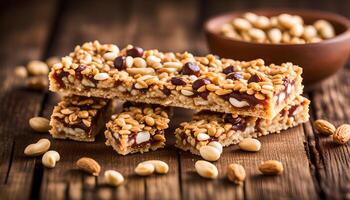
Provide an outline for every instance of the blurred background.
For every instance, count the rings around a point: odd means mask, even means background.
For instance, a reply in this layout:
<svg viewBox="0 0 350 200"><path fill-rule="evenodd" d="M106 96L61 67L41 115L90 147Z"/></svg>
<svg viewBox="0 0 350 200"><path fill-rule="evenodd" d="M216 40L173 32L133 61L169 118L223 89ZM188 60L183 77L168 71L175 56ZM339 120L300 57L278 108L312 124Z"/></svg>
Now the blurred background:
<svg viewBox="0 0 350 200"><path fill-rule="evenodd" d="M19 29L26 30L28 26L32 26L39 22L29 20L35 15L40 15L44 18L50 18L51 26L51 36L48 38L55 41L46 42L52 47L70 41L70 47L66 46L67 50L71 49L73 45L81 43L84 41L98 39L102 42L113 42L123 46L129 43L137 44L146 48L158 48L162 50L189 51L200 54L207 53L207 49L202 31L202 25L205 20L212 16L226 12L236 10L259 8L286 8L315 9L334 12L350 18L350 0L162 0L103 0L99 1L93 0L74 0L70 1L66 0L5 0L0 3L1 10L0 14L1 18L1 23L5 23L9 31ZM28 16L28 20L20 24L12 24L10 18L17 17L26 14L20 11L26 7L33 7L32 13ZM47 54L58 53L47 51ZM67 52L57 52L61 55ZM2 34L9 33L2 30ZM34 4L41 4L39 7Z"/></svg>

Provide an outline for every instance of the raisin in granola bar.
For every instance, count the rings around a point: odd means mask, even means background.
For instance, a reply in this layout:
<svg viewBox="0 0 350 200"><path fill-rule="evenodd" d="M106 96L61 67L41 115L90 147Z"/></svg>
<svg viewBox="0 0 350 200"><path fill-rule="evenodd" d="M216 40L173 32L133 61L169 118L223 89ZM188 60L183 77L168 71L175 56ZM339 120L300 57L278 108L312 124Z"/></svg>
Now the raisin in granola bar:
<svg viewBox="0 0 350 200"><path fill-rule="evenodd" d="M87 96L106 98L117 97L122 100L146 103L159 104L165 106L174 106L187 108L195 110L208 110L262 118L271 119L296 97L302 93L303 87L301 83L302 68L290 63L284 63L279 66L274 64L266 65L262 59L253 60L248 62L229 59L219 58L211 54L199 57L187 52L181 53L164 53L157 50L147 50L129 45L121 50L114 44L101 44L96 41L85 43L81 46L77 46L69 56L63 57L60 63L56 63L49 74L51 91Z"/></svg>
<svg viewBox="0 0 350 200"><path fill-rule="evenodd" d="M104 126L105 123L109 118L112 112L114 106L112 102L113 100L92 97L70 96L65 96L54 108L51 118L50 125L53 128L49 131L54 138L65 139L70 139L78 141L91 142L95 141L95 137Z"/></svg>
<svg viewBox="0 0 350 200"><path fill-rule="evenodd" d="M165 146L165 141L164 130L168 128L169 118L168 113L168 109L163 107L154 105L138 104L136 105L130 104L125 106L122 112L118 114L112 115L111 120L106 125L105 137L106 137L106 146L112 146L115 151L122 155L139 152L147 152L150 150L156 150Z"/></svg>
<svg viewBox="0 0 350 200"><path fill-rule="evenodd" d="M276 117L270 120L246 116L239 116L230 114L202 112L195 114L192 121L182 123L180 127L175 130L176 143L175 146L185 151L189 150L192 154L199 154L199 149L212 141L217 141L223 145L221 146L226 146L239 143L243 138L252 137L256 138L261 136L279 132L295 126L301 123L308 121L309 117L308 110L309 102L306 98L299 96L291 104L286 106Z"/></svg>

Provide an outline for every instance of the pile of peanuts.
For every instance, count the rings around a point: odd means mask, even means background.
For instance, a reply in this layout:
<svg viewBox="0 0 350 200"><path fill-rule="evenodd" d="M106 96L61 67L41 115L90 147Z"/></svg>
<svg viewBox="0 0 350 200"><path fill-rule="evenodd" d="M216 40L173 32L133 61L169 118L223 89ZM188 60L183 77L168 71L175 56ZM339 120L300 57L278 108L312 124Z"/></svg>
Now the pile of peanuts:
<svg viewBox="0 0 350 200"><path fill-rule="evenodd" d="M246 41L250 42L278 44L282 43L287 44L296 44L315 43L335 36L335 32L333 26L328 21L320 19L309 25L304 24L304 20L300 16L287 14L281 14L277 16L267 17L248 12L241 17L234 19L230 22L223 24L220 31L222 35L233 39Z"/></svg>

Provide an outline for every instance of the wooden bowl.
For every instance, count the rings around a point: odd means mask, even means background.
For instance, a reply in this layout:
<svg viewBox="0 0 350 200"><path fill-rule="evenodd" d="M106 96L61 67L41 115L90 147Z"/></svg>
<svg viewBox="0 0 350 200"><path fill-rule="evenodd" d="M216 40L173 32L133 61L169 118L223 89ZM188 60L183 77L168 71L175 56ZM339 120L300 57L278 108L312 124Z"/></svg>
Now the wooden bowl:
<svg viewBox="0 0 350 200"><path fill-rule="evenodd" d="M273 63L278 64L285 62L291 62L300 66L303 68L303 72L304 84L309 86L332 75L345 65L350 54L350 23L347 18L331 13L318 11L302 10L295 10L281 9L277 10L271 9L264 9L260 10L248 10L259 15L270 16L275 16L284 13L302 16L306 24L310 24L319 19L323 19L329 21L334 27L336 33L336 37L317 43L301 44L264 44L252 42L247 42L226 37L220 34L220 29L223 24L230 21L234 18L242 16L246 11L233 12L214 17L208 20L205 24L205 32L209 48L212 53L221 57L247 61L259 58L264 59L267 64Z"/></svg>

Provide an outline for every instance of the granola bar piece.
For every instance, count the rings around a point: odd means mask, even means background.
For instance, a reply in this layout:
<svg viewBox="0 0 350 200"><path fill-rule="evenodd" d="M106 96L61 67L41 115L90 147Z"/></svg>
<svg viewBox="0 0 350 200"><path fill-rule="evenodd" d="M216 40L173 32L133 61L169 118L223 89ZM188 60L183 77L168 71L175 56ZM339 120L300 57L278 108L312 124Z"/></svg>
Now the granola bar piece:
<svg viewBox="0 0 350 200"><path fill-rule="evenodd" d="M109 118L112 112L114 106L113 105L112 100L105 99L93 97L69 96L65 96L58 104L58 105L54 107L50 123L51 127L50 133L54 138L65 139L70 139L78 141L91 142L95 141L95 137L104 126L105 123Z"/></svg>
<svg viewBox="0 0 350 200"><path fill-rule="evenodd" d="M67 56L62 58L60 63L54 65L49 75L51 91L88 96L107 98L117 97L122 100L187 108L195 110L208 110L271 119L297 96L302 93L301 75L303 69L291 63L284 63L279 66L274 64L266 65L262 59L253 60L248 62L222 58L222 59L210 54L205 56L195 56L188 52L180 53L164 53L157 50L147 50L129 45L121 50L114 44L101 44L96 41L86 43L81 46L76 46L75 50Z"/></svg>
<svg viewBox="0 0 350 200"><path fill-rule="evenodd" d="M258 137L272 133L278 133L283 130L293 127L301 123L308 121L309 117L308 110L309 102L306 98L299 96L291 104L286 106L276 117L270 120L246 116L240 116L224 113L204 113L202 112L195 114L192 121L182 123L179 128L177 128L175 132L176 142L175 146L185 151L189 150L192 154L199 154L199 149L212 141L217 141L223 145L221 146L228 146L232 144L236 144L243 139L249 137Z"/></svg>
<svg viewBox="0 0 350 200"><path fill-rule="evenodd" d="M169 120L168 109L160 106L141 104L134 105L125 105L122 112L118 114L112 115L111 120L106 125L105 137L106 137L106 146L112 146L115 151L122 155L126 155L130 153L142 152L147 152L151 149L154 150L165 147L165 140L164 132L168 127Z"/></svg>

